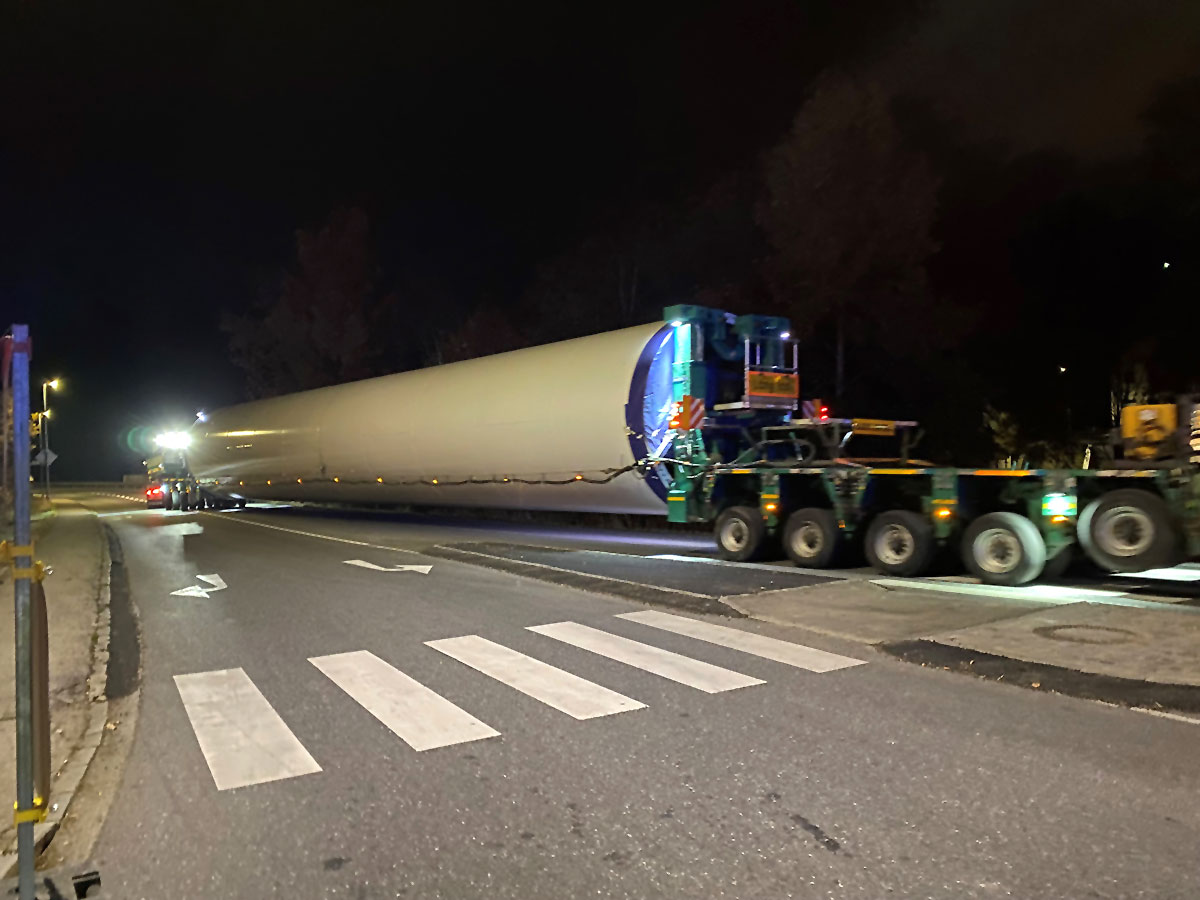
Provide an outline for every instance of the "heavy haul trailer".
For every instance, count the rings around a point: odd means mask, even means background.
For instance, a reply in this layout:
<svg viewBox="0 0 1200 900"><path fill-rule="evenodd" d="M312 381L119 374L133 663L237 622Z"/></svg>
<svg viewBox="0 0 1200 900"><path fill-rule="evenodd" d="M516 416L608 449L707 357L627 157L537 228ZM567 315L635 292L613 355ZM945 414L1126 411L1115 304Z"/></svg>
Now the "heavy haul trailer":
<svg viewBox="0 0 1200 900"><path fill-rule="evenodd" d="M804 418L791 418L800 403L794 344L790 365L777 340L774 354L762 352L762 341L744 338L740 397L731 398L714 386L715 363L704 355L703 331L721 323L709 309L676 306L666 311L676 329L674 392L678 411L672 460L662 463L672 474L668 498L668 521L713 523L719 552L727 559L742 561L758 558L778 543L795 564L817 568L833 566L859 546L876 571L908 577L926 572L941 549L959 550L967 569L988 584L1014 585L1062 574L1079 550L1105 571L1141 571L1200 556L1200 406L1185 400L1178 405L1132 406L1123 410L1117 457L1107 468L1063 470L968 469L939 467L910 459L917 423L859 419L832 419L815 403ZM892 438L900 449L888 460L849 457L849 446L855 437Z"/></svg>
<svg viewBox="0 0 1200 900"><path fill-rule="evenodd" d="M799 351L786 318L736 315L699 306L666 308L663 321L524 350L264 400L212 412L188 432L188 463L202 504L244 503L248 499L386 503L662 515L672 521L714 523L721 553L733 559L751 559L778 537L793 560L811 566L833 564L839 552L862 537L870 560L883 571L917 575L928 563L934 547L970 538L981 578L1013 584L1063 564L1077 533L1105 568L1141 568L1174 558L1176 537L1186 532L1188 552L1196 555L1197 464L1125 453L1140 471L1023 472L943 469L909 459L914 422L832 421L816 405L800 419ZM849 459L846 441L866 435L898 437L902 446L889 462Z"/></svg>

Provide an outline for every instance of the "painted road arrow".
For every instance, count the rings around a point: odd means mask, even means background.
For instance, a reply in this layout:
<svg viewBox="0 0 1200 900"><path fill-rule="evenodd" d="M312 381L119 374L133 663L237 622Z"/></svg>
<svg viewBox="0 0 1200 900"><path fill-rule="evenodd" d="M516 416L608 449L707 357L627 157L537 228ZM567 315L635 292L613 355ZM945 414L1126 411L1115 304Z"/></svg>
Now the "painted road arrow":
<svg viewBox="0 0 1200 900"><path fill-rule="evenodd" d="M427 575L432 569L432 565L417 565L388 567L380 566L364 560L355 559L353 560L344 560L344 564L352 565L376 571L385 572L402 572L415 571Z"/></svg>
<svg viewBox="0 0 1200 900"><path fill-rule="evenodd" d="M209 575L197 575L196 577L210 586L206 588L198 585L193 585L171 592L171 595L208 598L211 593L226 589L227 585L218 573Z"/></svg>

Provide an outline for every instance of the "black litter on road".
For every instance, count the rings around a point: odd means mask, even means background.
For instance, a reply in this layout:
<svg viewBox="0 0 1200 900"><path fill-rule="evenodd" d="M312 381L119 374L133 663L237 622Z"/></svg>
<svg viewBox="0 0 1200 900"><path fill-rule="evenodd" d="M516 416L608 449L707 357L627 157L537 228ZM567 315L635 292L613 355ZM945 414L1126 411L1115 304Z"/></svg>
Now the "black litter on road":
<svg viewBox="0 0 1200 900"><path fill-rule="evenodd" d="M584 550L568 550L498 543L482 542L438 546L427 553L488 567L510 571L552 582L647 601L657 600L704 611L732 612L730 608L718 602L720 598L828 583L844 579L834 576L819 576L784 568L727 565L704 561L685 561Z"/></svg>

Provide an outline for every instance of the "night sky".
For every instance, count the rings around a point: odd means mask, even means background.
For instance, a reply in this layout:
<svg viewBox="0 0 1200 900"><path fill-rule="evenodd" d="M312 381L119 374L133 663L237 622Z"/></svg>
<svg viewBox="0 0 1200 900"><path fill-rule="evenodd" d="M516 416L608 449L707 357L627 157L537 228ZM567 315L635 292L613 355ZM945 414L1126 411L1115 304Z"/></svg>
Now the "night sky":
<svg viewBox="0 0 1200 900"><path fill-rule="evenodd" d="M733 172L750 171L787 130L821 73L835 66L883 85L907 112L904 125L944 171L942 251L930 264L935 284L962 298L976 278L993 340L1024 340L1024 351L1067 333L1072 362L1119 353L1125 341L1197 326L1191 302L1134 310L1162 320L1132 335L1125 311L1102 315L1103 308L1162 275L1162 259L1187 272L1199 233L1172 179L1154 168L1174 145L1153 152L1155 103L1200 74L1200 4L1192 2L997 0L574 4L302 4L265 1L246 4L9 3L0 30L0 319L29 322L35 339L34 377L66 379L53 430L58 478L112 477L137 470L142 454L124 445L131 429L186 425L195 411L243 399L242 375L230 362L220 313L246 310L294 262L296 229L317 227L336 209L354 205L368 211L384 279L395 284L436 281L468 310L483 304L514 311L541 264L651 204L675 204ZM956 242L953 233L995 219L1002 258ZM1132 248L1121 270L1096 277L1096 262ZM1039 320L1023 332L1003 310ZM1179 228L1158 212L1181 208Z"/></svg>

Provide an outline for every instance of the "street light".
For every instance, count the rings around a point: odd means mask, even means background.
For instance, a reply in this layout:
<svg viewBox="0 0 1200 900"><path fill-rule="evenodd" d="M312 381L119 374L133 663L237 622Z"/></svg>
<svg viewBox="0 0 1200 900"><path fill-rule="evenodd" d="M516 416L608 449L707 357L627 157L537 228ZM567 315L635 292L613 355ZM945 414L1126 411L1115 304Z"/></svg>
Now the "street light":
<svg viewBox="0 0 1200 900"><path fill-rule="evenodd" d="M50 412L48 406L48 390L58 391L62 379L56 378L42 382L43 405L41 427L42 461L44 477L44 495L46 500L50 500L50 468L48 434L48 421L50 417Z"/></svg>

